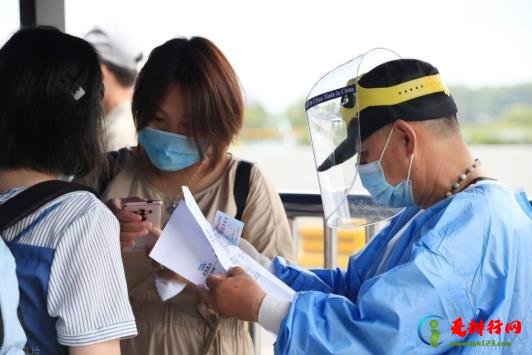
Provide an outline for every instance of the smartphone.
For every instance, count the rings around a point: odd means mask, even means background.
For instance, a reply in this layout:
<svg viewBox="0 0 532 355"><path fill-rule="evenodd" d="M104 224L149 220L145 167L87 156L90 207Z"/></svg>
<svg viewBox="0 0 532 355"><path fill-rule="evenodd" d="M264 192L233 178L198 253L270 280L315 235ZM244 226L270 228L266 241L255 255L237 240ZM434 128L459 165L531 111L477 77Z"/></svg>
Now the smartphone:
<svg viewBox="0 0 532 355"><path fill-rule="evenodd" d="M136 197L122 198L122 210L130 212L140 215L142 217L142 221L150 221L154 227L161 228L162 204L164 203L160 200L146 200ZM134 245L127 247L122 250L125 252L133 252L144 251L146 247L156 241L155 237L149 234L135 238Z"/></svg>

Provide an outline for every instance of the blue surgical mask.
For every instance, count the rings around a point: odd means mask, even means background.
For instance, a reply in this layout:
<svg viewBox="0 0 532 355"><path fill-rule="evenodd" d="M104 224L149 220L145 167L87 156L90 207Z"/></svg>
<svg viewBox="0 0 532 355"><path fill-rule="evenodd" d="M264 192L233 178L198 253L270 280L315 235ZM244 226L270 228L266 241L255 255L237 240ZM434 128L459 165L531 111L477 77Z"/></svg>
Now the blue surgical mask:
<svg viewBox="0 0 532 355"><path fill-rule="evenodd" d="M366 164L359 165L358 170L363 186L367 189L375 201L383 205L391 207L405 207L414 206L415 204L410 176L413 159L413 155L412 154L406 179L395 186L390 184L386 181L382 167L380 163L390 140L393 129L393 127L388 137L384 148L379 160Z"/></svg>
<svg viewBox="0 0 532 355"><path fill-rule="evenodd" d="M194 164L198 163L201 159L200 150L194 140L182 135L167 132L147 127L138 132L138 139L144 150L155 167L161 170L170 172L184 169Z"/></svg>

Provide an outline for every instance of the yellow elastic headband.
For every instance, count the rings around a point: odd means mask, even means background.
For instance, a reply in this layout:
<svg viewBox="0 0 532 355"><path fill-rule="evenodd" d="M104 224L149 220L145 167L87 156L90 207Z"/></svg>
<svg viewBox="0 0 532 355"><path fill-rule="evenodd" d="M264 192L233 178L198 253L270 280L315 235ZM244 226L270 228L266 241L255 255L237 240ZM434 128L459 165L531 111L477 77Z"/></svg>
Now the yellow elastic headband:
<svg viewBox="0 0 532 355"><path fill-rule="evenodd" d="M444 84L441 79L439 74L436 74L412 80L392 86L383 88L365 88L359 85L357 80L355 93L356 99L355 104L353 108L349 108L341 107L341 113L343 118L346 123L356 116L356 114L368 107L377 106L391 106L423 96L443 91L446 95L450 95L450 91ZM352 84L354 80L350 80L347 84Z"/></svg>

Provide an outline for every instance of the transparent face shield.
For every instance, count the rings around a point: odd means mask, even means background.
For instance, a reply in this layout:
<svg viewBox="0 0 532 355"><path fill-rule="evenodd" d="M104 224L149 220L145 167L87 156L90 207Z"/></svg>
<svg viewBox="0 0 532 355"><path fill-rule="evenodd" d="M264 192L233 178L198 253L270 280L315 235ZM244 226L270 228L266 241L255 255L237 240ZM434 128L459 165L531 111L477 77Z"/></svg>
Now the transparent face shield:
<svg viewBox="0 0 532 355"><path fill-rule="evenodd" d="M374 49L338 67L327 74L314 85L307 98L306 107L307 115L318 176L326 222L329 227L336 228L353 228L380 222L396 215L401 209L391 208L377 204L362 185L357 173L361 151L360 130L358 115L361 103L357 100L359 95L357 91L357 78L370 70L383 63L401 58L395 53L386 49Z"/></svg>

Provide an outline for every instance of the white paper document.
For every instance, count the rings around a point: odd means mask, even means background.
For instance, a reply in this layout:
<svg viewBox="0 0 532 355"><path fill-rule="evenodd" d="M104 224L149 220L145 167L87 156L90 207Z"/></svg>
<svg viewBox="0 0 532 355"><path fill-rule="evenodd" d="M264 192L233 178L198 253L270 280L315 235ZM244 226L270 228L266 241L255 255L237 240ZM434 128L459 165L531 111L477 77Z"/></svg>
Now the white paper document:
<svg viewBox="0 0 532 355"><path fill-rule="evenodd" d="M241 266L254 279L255 279L265 292L290 301L293 299L294 291L289 287L241 250L231 241L219 232L206 220L187 187L183 187L183 200L174 211L157 242L151 252L150 257L195 284L203 284L210 274L226 274L227 270L234 266Z"/></svg>
<svg viewBox="0 0 532 355"><path fill-rule="evenodd" d="M186 287L187 283L179 280L169 280L159 277L155 277L155 285L158 293L162 300L166 301L171 298L178 294Z"/></svg>

